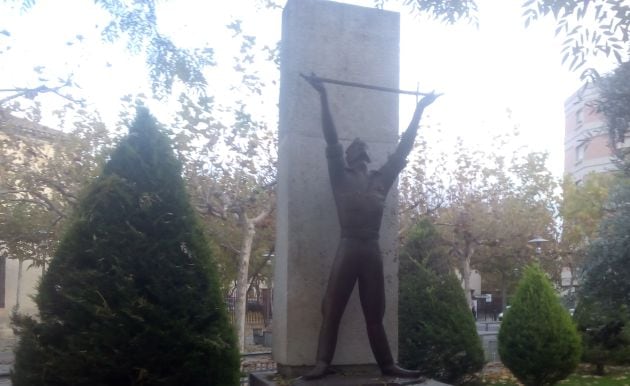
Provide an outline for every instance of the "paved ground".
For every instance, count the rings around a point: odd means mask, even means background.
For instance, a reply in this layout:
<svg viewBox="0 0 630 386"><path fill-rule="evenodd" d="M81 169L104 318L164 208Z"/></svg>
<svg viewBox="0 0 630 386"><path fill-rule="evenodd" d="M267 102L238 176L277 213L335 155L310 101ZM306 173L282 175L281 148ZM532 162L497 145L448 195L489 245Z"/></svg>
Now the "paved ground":
<svg viewBox="0 0 630 386"><path fill-rule="evenodd" d="M275 369L275 362L272 361L269 348L261 346L252 346L248 348L249 353L243 357L242 362L243 369L246 371L265 371ZM0 337L0 386L11 386L10 377L10 371L14 360L13 349L15 345L15 339L8 338L3 333Z"/></svg>
<svg viewBox="0 0 630 386"><path fill-rule="evenodd" d="M496 332L498 331L500 326L500 322L496 321L487 321L489 322L481 321L477 321L476 323L478 332Z"/></svg>
<svg viewBox="0 0 630 386"><path fill-rule="evenodd" d="M10 386L11 384L9 377L11 367L14 359L13 350L15 343L15 338L7 338L4 334L0 336L0 386Z"/></svg>

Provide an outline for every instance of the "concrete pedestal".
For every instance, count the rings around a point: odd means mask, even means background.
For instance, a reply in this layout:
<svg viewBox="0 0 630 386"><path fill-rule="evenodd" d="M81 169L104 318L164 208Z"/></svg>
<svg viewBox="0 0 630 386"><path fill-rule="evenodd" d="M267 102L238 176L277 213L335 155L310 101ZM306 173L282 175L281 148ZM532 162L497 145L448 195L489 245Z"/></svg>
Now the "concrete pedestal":
<svg viewBox="0 0 630 386"><path fill-rule="evenodd" d="M339 239L340 231L328 175L321 123L321 111L318 94L298 74L315 72L318 76L394 88L398 88L399 70L399 14L320 0L289 0L284 10L281 55L280 121L277 203L277 232L274 285L273 355L281 373L294 373L314 364L321 318L320 309L331 266ZM398 96L394 94L326 84L332 112L342 144L346 147L356 136L367 142L372 160L371 169L378 169L393 151L398 141ZM394 187L389 193L381 231L380 243L383 254L387 302L385 324L393 354L397 357L397 224L396 211L397 191ZM356 286L341 323L337 350L332 364L355 365L373 364L374 360L368 341Z"/></svg>
<svg viewBox="0 0 630 386"><path fill-rule="evenodd" d="M386 377L375 375L331 375L319 380L289 379L280 378L274 373L269 372L265 373L256 373L250 374L249 381L250 386L278 386L282 385L301 386L449 386L449 385L430 379L409 379L390 377Z"/></svg>

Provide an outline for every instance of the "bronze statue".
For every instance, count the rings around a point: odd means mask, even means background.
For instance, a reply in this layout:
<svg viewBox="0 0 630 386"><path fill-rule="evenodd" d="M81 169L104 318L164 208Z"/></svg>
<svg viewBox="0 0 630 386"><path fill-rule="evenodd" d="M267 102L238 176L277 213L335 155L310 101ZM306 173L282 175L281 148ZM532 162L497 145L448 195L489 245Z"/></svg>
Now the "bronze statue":
<svg viewBox="0 0 630 386"><path fill-rule="evenodd" d="M387 194L398 175L406 165L406 158L413 147L422 113L439 95L432 93L420 99L408 128L404 133L395 151L378 171L368 171L367 165L370 161L366 143L357 138L347 147L345 161L328 103L327 94L321 78L313 74L304 78L320 95L321 100L323 133L327 144L326 152L329 174L341 229L341 239L331 271L322 305L323 320L319 336L316 366L304 377L308 379L318 379L328 374L335 350L340 320L355 284L358 280L361 305L365 317L368 337L372 351L383 375L403 377L418 377L420 372L401 368L395 364L382 321L385 310L385 298L383 265L378 239Z"/></svg>

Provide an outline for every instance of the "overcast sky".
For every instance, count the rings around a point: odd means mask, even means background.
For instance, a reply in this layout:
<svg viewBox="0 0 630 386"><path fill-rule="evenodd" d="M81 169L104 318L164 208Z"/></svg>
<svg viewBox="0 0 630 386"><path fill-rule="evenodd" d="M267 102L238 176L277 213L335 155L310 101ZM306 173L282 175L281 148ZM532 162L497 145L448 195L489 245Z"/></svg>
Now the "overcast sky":
<svg viewBox="0 0 630 386"><path fill-rule="evenodd" d="M560 63L560 38L553 38L554 25L551 20L524 28L519 1L479 0L479 28L463 23L452 26L410 16L404 9L401 18L401 88L410 89L436 90L445 94L430 109L431 130L426 136L433 141L442 140L445 147L459 135L472 145L485 146L490 135L520 126L522 144L536 151L548 151L551 156L550 167L557 176L562 175L564 116L564 102L581 84L576 73L572 73ZM92 1L39 0L34 8L26 13L4 2L0 3L0 31L7 30L12 36L0 35L0 88L36 86L40 83L31 69L38 65L46 65L45 75L74 73L87 99L106 117L116 116L120 107L116 100L123 94L147 88L146 71L142 59L130 56L121 45L103 44L98 33L108 20L107 14L96 7ZM236 18L243 19L242 27L245 33L256 35L260 41L272 45L280 38L280 11L257 9L251 6L252 0L209 1L201 0L160 1L158 20L163 32L171 35L177 44L192 47L207 45L216 48L220 70L214 72L213 85L227 84L236 77L232 69L230 59L238 50L225 26ZM401 97L401 125L408 123L414 104L414 97ZM267 109L273 115L278 92L269 92ZM354 0L344 2L372 6L373 0ZM598 68L604 72L612 67L611 61Z"/></svg>

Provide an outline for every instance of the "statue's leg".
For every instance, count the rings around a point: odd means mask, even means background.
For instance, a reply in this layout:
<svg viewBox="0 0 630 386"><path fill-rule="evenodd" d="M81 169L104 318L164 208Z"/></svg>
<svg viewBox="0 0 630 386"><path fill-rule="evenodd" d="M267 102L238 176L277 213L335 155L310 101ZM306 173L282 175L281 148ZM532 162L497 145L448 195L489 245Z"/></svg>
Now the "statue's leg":
<svg viewBox="0 0 630 386"><path fill-rule="evenodd" d="M367 247L358 281L361 304L365 317L368 335L371 347L378 364L382 364L393 363L393 360L387 337L383 325L383 319L385 311L385 296L383 266L377 243L374 241L368 241L374 245Z"/></svg>
<svg viewBox="0 0 630 386"><path fill-rule="evenodd" d="M415 378L420 376L420 372L403 369L397 366L394 361L383 324L383 320L385 311L385 295L383 265L378 243L375 241L370 245L366 245L367 249L359 276L359 290L361 303L365 317L368 336L373 353L382 373L386 375Z"/></svg>
<svg viewBox="0 0 630 386"><path fill-rule="evenodd" d="M357 278L357 263L351 258L352 248L347 245L348 240L342 240L338 249L330 274L325 294L322 303L322 323L319 335L316 366L304 377L308 379L316 379L325 376L328 372L328 368L333 358L336 346L340 321L348 301Z"/></svg>

